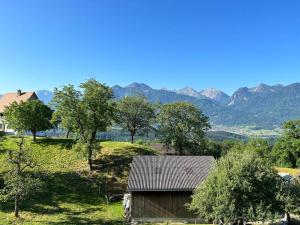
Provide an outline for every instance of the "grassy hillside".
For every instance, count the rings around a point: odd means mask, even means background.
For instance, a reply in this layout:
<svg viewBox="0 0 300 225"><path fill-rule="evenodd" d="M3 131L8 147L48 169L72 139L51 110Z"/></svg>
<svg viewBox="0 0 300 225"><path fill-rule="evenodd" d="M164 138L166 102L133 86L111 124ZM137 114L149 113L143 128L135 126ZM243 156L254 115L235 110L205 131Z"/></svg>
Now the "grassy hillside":
<svg viewBox="0 0 300 225"><path fill-rule="evenodd" d="M27 148L31 149L33 155L38 163L38 167L30 172L40 177L43 183L41 188L32 196L21 204L21 219L15 220L13 216L13 202L4 203L0 203L0 224L123 224L122 218L123 212L120 202L106 204L105 194L123 193L126 186L129 165L134 155L141 154L153 154L157 153L148 147L140 145L134 145L124 142L102 142L101 147L95 157L105 165L99 172L88 173L86 160L79 154L72 149L74 141L65 139L49 139L39 138L35 144L28 137L26 140ZM6 155L7 150L16 149L16 144L17 139L13 137L9 137L1 142L0 151L0 174L5 173Z"/></svg>

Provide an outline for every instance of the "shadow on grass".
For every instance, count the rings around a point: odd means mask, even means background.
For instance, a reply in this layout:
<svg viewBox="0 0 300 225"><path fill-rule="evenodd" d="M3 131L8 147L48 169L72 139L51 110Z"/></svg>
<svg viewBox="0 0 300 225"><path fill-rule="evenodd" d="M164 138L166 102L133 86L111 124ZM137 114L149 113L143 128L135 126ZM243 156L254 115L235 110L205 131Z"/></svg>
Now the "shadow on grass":
<svg viewBox="0 0 300 225"><path fill-rule="evenodd" d="M75 141L73 139L59 138L40 138L35 141L35 143L45 147L47 147L55 145L55 146L59 145L61 148L70 149L72 148L73 144L75 144Z"/></svg>
<svg viewBox="0 0 300 225"><path fill-rule="evenodd" d="M131 161L135 155L154 155L154 152L148 149L147 149L134 145L132 146L123 146L119 149L115 149L113 154L102 155L101 157L96 160L98 164L102 164L103 166L102 168L105 172L107 169L114 174L112 175L117 177L122 176L123 172L129 170Z"/></svg>
<svg viewBox="0 0 300 225"><path fill-rule="evenodd" d="M103 224L108 225L119 224L123 224L122 221L116 221L111 218L103 219L99 213L97 216L97 212L105 211L105 200L99 193L99 185L101 185L103 181L100 176L94 177L90 177L86 175L73 172L69 173L55 173L50 175L38 174L42 183L41 189L27 199L21 202L20 213L22 218L22 211L30 212L37 215L37 220L39 215L49 216L49 218L63 215L62 222L47 222L47 224ZM0 211L8 213L13 212L14 208L13 201L0 204ZM94 219L91 215L96 215ZM36 220L32 223L39 222Z"/></svg>
<svg viewBox="0 0 300 225"><path fill-rule="evenodd" d="M128 224L122 221L117 220L113 220L109 221L100 219L85 219L75 218L71 218L66 221L60 222L47 222L47 224L64 225L73 225L87 224L110 225L123 225ZM39 222L41 221L36 221Z"/></svg>

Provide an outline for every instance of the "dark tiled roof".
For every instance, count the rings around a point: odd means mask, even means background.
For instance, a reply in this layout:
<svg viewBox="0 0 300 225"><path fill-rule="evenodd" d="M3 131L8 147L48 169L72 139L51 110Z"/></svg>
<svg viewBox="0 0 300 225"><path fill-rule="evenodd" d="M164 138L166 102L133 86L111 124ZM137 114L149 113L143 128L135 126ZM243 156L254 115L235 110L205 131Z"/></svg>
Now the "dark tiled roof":
<svg viewBox="0 0 300 225"><path fill-rule="evenodd" d="M195 189L199 183L205 179L213 166L215 159L211 156L135 156L132 163L128 181L128 191L191 191Z"/></svg>

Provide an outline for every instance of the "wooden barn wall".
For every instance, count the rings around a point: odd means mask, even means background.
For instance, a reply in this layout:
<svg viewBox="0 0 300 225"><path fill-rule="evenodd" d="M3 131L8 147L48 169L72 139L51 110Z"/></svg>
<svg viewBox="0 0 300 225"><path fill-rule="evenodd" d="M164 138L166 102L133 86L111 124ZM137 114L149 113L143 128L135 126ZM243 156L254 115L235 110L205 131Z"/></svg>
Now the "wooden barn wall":
<svg viewBox="0 0 300 225"><path fill-rule="evenodd" d="M194 218L195 216L187 210L186 203L191 203L191 192L132 192L132 207L131 212L133 218Z"/></svg>

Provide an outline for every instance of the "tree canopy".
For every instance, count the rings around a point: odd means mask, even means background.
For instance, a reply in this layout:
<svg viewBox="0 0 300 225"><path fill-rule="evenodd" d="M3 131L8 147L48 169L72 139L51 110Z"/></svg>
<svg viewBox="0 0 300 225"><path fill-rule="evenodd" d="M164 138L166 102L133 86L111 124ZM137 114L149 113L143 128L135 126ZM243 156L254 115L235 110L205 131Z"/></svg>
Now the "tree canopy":
<svg viewBox="0 0 300 225"><path fill-rule="evenodd" d="M153 105L147 101L145 97L141 96L126 96L117 103L116 117L118 124L129 131L131 136L131 141L133 144L134 137L138 131L144 131L150 128L154 121L155 117L155 109Z"/></svg>
<svg viewBox="0 0 300 225"><path fill-rule="evenodd" d="M36 164L31 155L29 150L25 148L24 138L21 138L18 143L18 150L12 150L8 151L7 164L8 162L7 171L4 176L4 188L0 192L0 200L4 200L7 201L14 198L15 204L15 217L19 217L19 212L20 202L25 198L29 196L35 190L40 186L40 181L38 178L34 177L28 173L28 169L33 168L37 165Z"/></svg>
<svg viewBox="0 0 300 225"><path fill-rule="evenodd" d="M36 140L36 133L39 131L43 131L48 129L52 127L50 120L52 116L52 111L49 107L44 104L39 100L29 100L31 101L22 102L18 103L14 102L9 106L5 108L4 113L5 119L11 128L17 131L27 131L27 130L32 132L34 141Z"/></svg>
<svg viewBox="0 0 300 225"><path fill-rule="evenodd" d="M196 212L201 217L211 220L217 220L222 219L226 223L232 222L237 220L250 221L263 221L274 217L276 213L282 213L288 209L287 205L292 202L286 200L291 196L288 185L283 180L270 165L265 160L261 158L257 152L245 150L247 151L230 151L216 163L214 170L210 173L207 179L198 187L193 195L193 199L190 208ZM291 204L291 208L298 206ZM291 199L295 197L294 195Z"/></svg>
<svg viewBox="0 0 300 225"><path fill-rule="evenodd" d="M161 141L167 145L173 145L177 152L181 155L185 153L189 154L191 150L198 150L205 141L205 133L210 127L208 119L201 111L193 105L189 103L183 102L172 103L163 105L160 110L157 120L159 125L158 130Z"/></svg>
<svg viewBox="0 0 300 225"><path fill-rule="evenodd" d="M272 153L273 160L277 165L282 166L291 167L293 168L300 167L300 120L296 120L294 121L289 121L285 123L284 124L284 133L283 137L278 139L275 144L273 148Z"/></svg>
<svg viewBox="0 0 300 225"><path fill-rule="evenodd" d="M87 156L90 168L92 169L91 165L93 152L95 148L95 143L97 132L104 131L111 125L114 114L114 104L112 100L113 96L112 90L107 86L98 82L94 79L90 79L80 85L80 90L76 90L73 85L69 85L65 86L61 89L55 89L52 104L55 109L55 117L61 121L63 126L68 125L67 129L72 129L78 135L79 139L85 146L81 149L87 149Z"/></svg>

